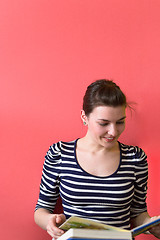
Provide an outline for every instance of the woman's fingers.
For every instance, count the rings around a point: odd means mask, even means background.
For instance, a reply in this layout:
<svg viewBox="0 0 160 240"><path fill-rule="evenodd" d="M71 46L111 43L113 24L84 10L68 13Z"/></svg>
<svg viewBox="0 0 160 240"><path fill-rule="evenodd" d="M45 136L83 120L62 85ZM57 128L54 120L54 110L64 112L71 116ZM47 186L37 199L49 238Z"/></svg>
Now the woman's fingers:
<svg viewBox="0 0 160 240"><path fill-rule="evenodd" d="M64 231L58 228L57 225L61 225L65 220L65 218L64 214L57 214L53 216L49 221L47 227L47 232L52 238L56 239L61 236L64 232Z"/></svg>

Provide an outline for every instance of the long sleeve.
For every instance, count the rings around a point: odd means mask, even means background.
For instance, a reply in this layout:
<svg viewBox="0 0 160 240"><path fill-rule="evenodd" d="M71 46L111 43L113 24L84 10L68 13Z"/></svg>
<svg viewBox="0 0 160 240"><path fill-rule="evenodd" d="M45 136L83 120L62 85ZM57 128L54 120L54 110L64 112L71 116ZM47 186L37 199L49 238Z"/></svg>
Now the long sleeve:
<svg viewBox="0 0 160 240"><path fill-rule="evenodd" d="M44 208L50 211L51 212L53 212L54 209L58 198L59 196L59 177L61 161L61 154L60 147L61 143L59 142L57 143L52 145L47 153L45 157L45 161L43 167L42 176L41 180L39 197L35 210L36 210L39 208Z"/></svg>
<svg viewBox="0 0 160 240"><path fill-rule="evenodd" d="M131 217L135 217L141 213L147 211L146 199L147 195L147 188L148 174L148 170L147 157L143 150L140 148L136 147L136 162L137 160L135 167L135 180L136 178L134 185L134 194L131 206Z"/></svg>

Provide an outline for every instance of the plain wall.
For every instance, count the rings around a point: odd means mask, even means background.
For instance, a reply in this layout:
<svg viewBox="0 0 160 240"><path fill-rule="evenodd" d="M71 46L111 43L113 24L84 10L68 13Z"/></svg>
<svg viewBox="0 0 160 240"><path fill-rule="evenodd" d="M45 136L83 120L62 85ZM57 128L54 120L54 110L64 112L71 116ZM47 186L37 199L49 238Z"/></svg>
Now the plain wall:
<svg viewBox="0 0 160 240"><path fill-rule="evenodd" d="M88 84L97 79L102 78L113 79L127 95L129 101L134 102L135 111L128 111L126 131L120 139L125 143L137 145L143 148L148 156L149 171L148 194L147 200L150 216L160 214L160 164L159 160L160 152L159 142L160 126L159 122L160 116L160 109L159 105L160 95L160 0L63 0L59 1L51 0L0 0L0 7L0 134L0 150L1 164L0 185L1 221L0 228L1 239L46 240L51 238L35 224L33 218L34 208L38 197L39 187L44 156L51 144L60 140L72 140L86 134L80 119L80 113L84 92ZM152 236L145 236L146 240L156 239ZM141 240L145 238L142 235L136 238Z"/></svg>

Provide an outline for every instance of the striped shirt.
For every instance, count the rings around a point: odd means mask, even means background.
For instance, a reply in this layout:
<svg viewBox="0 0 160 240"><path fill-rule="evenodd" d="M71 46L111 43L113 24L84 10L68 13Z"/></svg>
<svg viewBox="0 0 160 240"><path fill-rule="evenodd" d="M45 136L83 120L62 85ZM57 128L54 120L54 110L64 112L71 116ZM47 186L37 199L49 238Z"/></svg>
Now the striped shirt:
<svg viewBox="0 0 160 240"><path fill-rule="evenodd" d="M83 170L78 163L76 157L76 140L69 142L63 142L61 141L52 145L46 155L45 158L42 175L39 198L36 206L36 210L39 208L46 208L52 213L59 195L62 200L63 210L66 217L75 216L83 217L105 222L107 224L128 229L130 228L130 218L134 217L147 210L146 199L148 172L148 166L145 153L141 148L123 144L119 142L120 152L120 162L117 170L109 176L105 177L101 177L92 175Z"/></svg>

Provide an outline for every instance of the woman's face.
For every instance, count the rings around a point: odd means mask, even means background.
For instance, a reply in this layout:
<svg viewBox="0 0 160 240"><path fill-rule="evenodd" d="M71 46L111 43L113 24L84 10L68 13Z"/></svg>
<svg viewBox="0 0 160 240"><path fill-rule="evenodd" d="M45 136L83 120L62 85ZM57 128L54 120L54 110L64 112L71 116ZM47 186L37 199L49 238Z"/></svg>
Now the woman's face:
<svg viewBox="0 0 160 240"><path fill-rule="evenodd" d="M125 128L125 121L126 115L125 110L125 106L112 107L108 106L99 106L94 108L94 110L90 113L88 117L86 115L85 117L88 128L87 136L89 136L92 142L99 145L109 149L114 147L117 142L118 139L124 130ZM84 111L82 114L83 115Z"/></svg>

